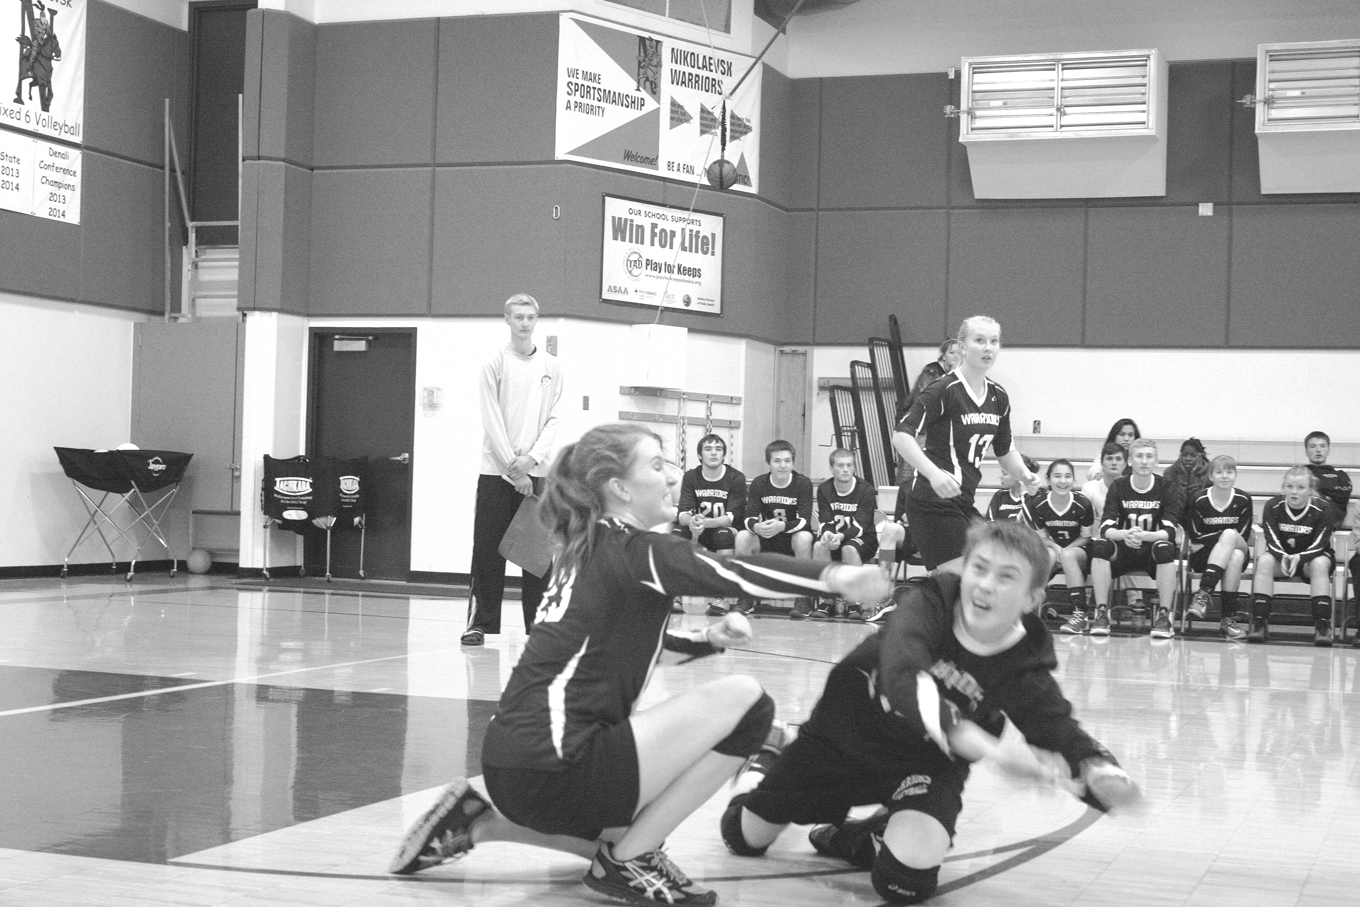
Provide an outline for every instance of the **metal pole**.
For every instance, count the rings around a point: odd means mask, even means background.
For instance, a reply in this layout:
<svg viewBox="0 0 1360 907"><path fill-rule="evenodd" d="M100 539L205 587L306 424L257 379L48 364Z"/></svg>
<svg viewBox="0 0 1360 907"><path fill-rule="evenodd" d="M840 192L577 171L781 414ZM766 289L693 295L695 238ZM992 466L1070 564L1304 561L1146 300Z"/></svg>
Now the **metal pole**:
<svg viewBox="0 0 1360 907"><path fill-rule="evenodd" d="M170 141L170 98L165 98L164 103L163 172L163 222L164 264L164 319L167 323L172 320L172 304L171 283L172 257L170 241L171 191L170 172L171 160Z"/></svg>

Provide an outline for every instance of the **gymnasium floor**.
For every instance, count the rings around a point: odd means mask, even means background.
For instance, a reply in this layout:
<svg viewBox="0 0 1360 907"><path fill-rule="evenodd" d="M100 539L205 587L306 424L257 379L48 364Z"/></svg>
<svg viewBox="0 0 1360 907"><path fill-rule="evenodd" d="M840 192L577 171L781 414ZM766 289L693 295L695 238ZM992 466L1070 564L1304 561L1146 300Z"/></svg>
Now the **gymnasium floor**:
<svg viewBox="0 0 1360 907"><path fill-rule="evenodd" d="M582 860L510 845L484 845L459 862L405 880L383 872L400 833L450 777L477 769L481 735L524 638L515 631L478 650L460 648L465 601L392 595L240 590L226 577L161 577L0 583L0 744L4 809L0 814L0 905L489 905L606 903L579 885ZM1179 641L1060 639L1060 679L1086 725L1122 759L1149 796L1144 814L1119 820L1101 817L1060 793L1016 786L983 768L975 772L936 905L1326 905L1355 903L1360 886L1360 650ZM678 865L717 889L725 905L878 904L866 874L814 855L802 831L792 828L762 860L731 858L716 837L721 794L683 825L669 842ZM662 696L719 672L751 672L773 693L783 718L797 720L811 708L830 663L871 629L862 625L759 617L753 648L660 671L648 695Z"/></svg>

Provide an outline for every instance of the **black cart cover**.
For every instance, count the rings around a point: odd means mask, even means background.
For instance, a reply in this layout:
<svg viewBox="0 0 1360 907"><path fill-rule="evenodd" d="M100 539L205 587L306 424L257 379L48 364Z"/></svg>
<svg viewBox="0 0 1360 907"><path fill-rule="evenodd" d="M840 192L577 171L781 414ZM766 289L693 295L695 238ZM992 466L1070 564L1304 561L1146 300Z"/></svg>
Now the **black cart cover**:
<svg viewBox="0 0 1360 907"><path fill-rule="evenodd" d="M283 527L299 533L303 532L311 519L329 514L324 490L326 486L324 465L309 457L275 458L265 454L262 484L262 512L268 517L281 523Z"/></svg>
<svg viewBox="0 0 1360 907"><path fill-rule="evenodd" d="M53 447L66 476L83 485L104 492L127 494L135 487L142 492L156 491L179 483L193 455L188 453L165 450L140 449L120 450L97 450Z"/></svg>

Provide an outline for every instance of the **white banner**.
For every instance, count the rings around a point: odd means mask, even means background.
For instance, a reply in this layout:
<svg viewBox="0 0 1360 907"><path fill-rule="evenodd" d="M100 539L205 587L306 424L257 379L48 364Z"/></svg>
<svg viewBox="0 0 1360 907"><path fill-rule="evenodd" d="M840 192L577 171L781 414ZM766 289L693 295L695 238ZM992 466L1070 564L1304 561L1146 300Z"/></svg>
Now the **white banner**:
<svg viewBox="0 0 1360 907"><path fill-rule="evenodd" d="M0 125L79 143L83 142L86 10L86 0L0 0L0 28L6 22L18 24L12 41L0 29L0 73L17 76L15 95L10 97L7 89L0 89Z"/></svg>
<svg viewBox="0 0 1360 907"><path fill-rule="evenodd" d="M752 58L565 13L560 21L556 135L556 158L579 161L708 185L707 166L722 157L732 163L736 174L735 191L758 192L761 83L760 70L752 72L729 103L723 99L749 69ZM725 153L721 142L725 128L727 143Z"/></svg>
<svg viewBox="0 0 1360 907"><path fill-rule="evenodd" d="M722 314L723 241L724 217L714 214L674 208L605 195L604 210L601 299L609 301L668 307L708 314Z"/></svg>
<svg viewBox="0 0 1360 907"><path fill-rule="evenodd" d="M76 224L80 223L82 151L48 142L0 129L0 209Z"/></svg>

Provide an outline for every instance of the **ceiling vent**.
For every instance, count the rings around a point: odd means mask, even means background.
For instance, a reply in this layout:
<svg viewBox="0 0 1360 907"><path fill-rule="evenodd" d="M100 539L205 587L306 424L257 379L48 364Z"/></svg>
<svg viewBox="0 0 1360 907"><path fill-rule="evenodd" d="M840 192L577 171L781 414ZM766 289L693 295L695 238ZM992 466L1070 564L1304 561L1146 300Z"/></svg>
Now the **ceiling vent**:
<svg viewBox="0 0 1360 907"><path fill-rule="evenodd" d="M1256 94L1243 99L1243 103L1255 106L1262 192L1267 194L1360 192L1360 39L1323 42L1260 45L1258 54Z"/></svg>
<svg viewBox="0 0 1360 907"><path fill-rule="evenodd" d="M960 140L966 147L976 198L1069 198L1162 196L1166 186L1166 63L1156 50L963 58L962 109L946 108L947 114L961 117Z"/></svg>

